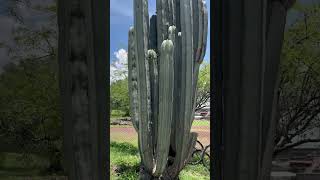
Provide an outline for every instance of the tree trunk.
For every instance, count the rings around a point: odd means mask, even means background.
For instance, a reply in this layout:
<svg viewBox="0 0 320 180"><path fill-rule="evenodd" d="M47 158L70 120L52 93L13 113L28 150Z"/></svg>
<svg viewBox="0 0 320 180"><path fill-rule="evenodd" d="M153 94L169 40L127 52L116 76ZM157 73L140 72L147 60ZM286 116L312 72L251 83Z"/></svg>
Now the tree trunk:
<svg viewBox="0 0 320 180"><path fill-rule="evenodd" d="M108 59L106 51L108 42L107 37L108 32L107 25L108 16L107 1L83 0L72 0L68 1L62 0L58 0L58 7L59 45L59 64L61 99L63 114L65 162L69 180L97 180L106 179L106 174L109 170L107 163L107 136L107 109L106 105L107 101L107 85L108 81L107 66Z"/></svg>

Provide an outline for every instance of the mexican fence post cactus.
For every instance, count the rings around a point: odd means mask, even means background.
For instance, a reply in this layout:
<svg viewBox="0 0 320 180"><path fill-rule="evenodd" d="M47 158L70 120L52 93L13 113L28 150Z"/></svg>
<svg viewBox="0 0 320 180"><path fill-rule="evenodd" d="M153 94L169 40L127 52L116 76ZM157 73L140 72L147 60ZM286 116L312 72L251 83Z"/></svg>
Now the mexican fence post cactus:
<svg viewBox="0 0 320 180"><path fill-rule="evenodd" d="M203 0L156 0L156 14L149 19L148 8L148 0L134 0L134 26L129 29L128 55L130 106L133 125L138 134L138 145L141 158L140 179L155 179L159 178L168 179L178 179L179 172L184 168L192 152L193 147L196 141L197 134L190 132L194 114L195 100L198 75L200 65L205 55L208 24L208 16L206 4Z"/></svg>

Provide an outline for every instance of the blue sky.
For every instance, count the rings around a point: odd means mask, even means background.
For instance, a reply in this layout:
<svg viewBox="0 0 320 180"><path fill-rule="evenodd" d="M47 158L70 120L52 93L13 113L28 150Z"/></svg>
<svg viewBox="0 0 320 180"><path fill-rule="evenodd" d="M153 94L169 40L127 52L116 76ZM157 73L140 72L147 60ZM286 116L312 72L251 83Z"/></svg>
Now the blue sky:
<svg viewBox="0 0 320 180"><path fill-rule="evenodd" d="M116 57L114 53L120 49L124 49L127 50L128 33L129 27L133 25L133 0L110 0L110 61L112 61L116 60ZM153 14L155 14L156 4L156 0L149 0L149 16ZM208 33L207 49L206 53L205 60L208 60L210 56L210 33ZM208 32L210 32L210 0L206 0L209 16L209 28Z"/></svg>

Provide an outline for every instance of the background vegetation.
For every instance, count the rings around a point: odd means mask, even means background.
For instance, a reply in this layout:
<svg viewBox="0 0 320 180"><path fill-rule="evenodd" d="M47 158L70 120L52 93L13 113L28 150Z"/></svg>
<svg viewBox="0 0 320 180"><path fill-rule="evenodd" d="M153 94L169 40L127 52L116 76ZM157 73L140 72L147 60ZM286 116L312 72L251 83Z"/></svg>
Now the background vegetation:
<svg viewBox="0 0 320 180"><path fill-rule="evenodd" d="M284 41L281 60L279 96L279 122L275 137L275 155L280 152L309 142L320 142L319 138L315 137L315 128L320 128L320 43L320 23L319 19L320 15L320 5L309 5L309 6L297 4L293 10L300 14L298 19L287 27Z"/></svg>

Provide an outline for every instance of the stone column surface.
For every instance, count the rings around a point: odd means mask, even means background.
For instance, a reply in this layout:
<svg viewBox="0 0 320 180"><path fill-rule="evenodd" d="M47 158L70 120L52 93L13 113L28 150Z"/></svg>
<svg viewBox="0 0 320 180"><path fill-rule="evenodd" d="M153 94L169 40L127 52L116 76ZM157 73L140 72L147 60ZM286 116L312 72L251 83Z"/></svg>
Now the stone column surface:
<svg viewBox="0 0 320 180"><path fill-rule="evenodd" d="M107 151L108 133L107 122L108 118L107 113L108 71L108 60L107 51L109 42L107 38L109 33L107 26L109 16L107 5L107 1L91 0L58 0L58 22L59 34L58 55L61 103L63 119L64 135L63 141L64 151L64 163L68 176L68 180L103 180L107 179L106 175L109 170L107 163Z"/></svg>
<svg viewBox="0 0 320 180"><path fill-rule="evenodd" d="M213 125L215 129L213 138L214 142L214 156L217 157L213 166L215 179L232 180L270 180L271 164L274 144L274 135L277 122L278 100L277 94L278 89L280 57L286 21L287 10L294 0L285 1L281 0L264 0L260 1L244 0L226 0L220 1L218 0L214 2L214 48L213 68L214 76L213 104L214 108Z"/></svg>

